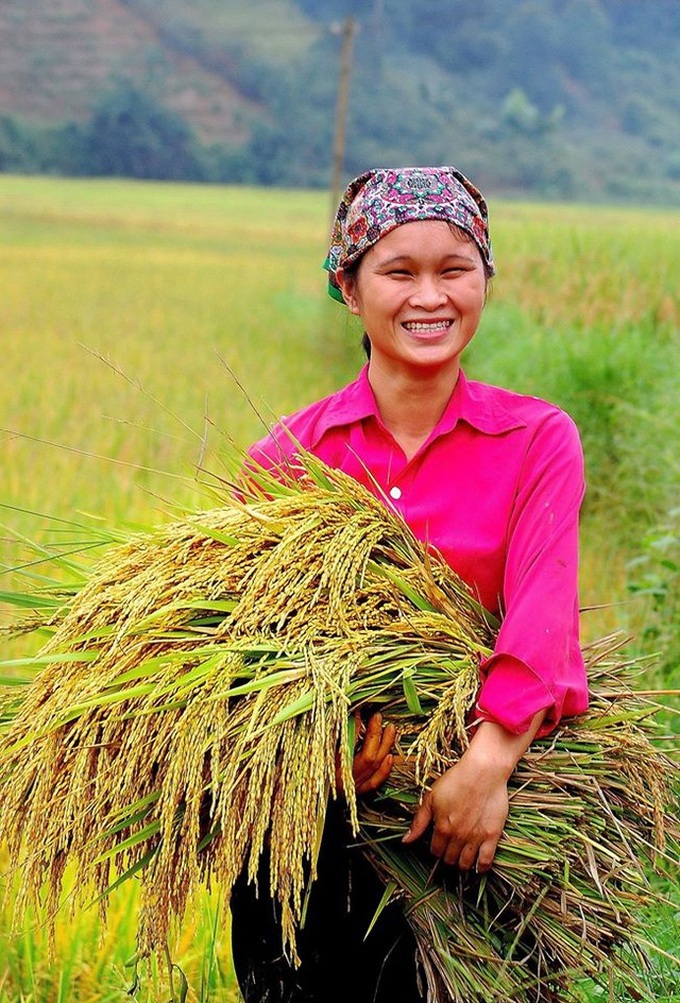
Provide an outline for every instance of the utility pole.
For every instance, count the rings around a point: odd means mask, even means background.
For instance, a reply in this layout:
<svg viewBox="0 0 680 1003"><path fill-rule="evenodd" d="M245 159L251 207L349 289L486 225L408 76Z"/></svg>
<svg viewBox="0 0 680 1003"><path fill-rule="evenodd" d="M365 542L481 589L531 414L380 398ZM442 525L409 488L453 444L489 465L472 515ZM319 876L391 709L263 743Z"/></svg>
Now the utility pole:
<svg viewBox="0 0 680 1003"><path fill-rule="evenodd" d="M350 14L345 20L342 29L342 40L339 82L336 109L332 162L331 207L331 221L334 216L340 196L345 155L346 128L352 58L353 43L357 28L356 19Z"/></svg>
<svg viewBox="0 0 680 1003"><path fill-rule="evenodd" d="M373 29L374 34L378 42L380 42L382 34L383 26L384 0L373 0L373 9L372 13Z"/></svg>

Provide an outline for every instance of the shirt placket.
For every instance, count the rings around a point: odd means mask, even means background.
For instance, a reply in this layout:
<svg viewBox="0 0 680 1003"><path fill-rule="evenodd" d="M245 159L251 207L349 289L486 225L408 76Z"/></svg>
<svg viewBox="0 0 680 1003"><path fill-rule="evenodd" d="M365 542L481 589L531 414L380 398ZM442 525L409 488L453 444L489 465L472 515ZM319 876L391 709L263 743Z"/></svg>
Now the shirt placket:
<svg viewBox="0 0 680 1003"><path fill-rule="evenodd" d="M385 428L379 418L373 417L372 426L362 430L361 434L366 436L364 441L375 458L371 465L386 498L394 509L401 514L405 515L414 478L423 455L430 444L430 440L410 459L406 458L405 454L389 431Z"/></svg>
<svg viewBox="0 0 680 1003"><path fill-rule="evenodd" d="M392 506L405 517L412 494L414 482L422 455L422 449L408 461L398 448L394 452L393 465L388 471L388 476L386 482L386 492Z"/></svg>

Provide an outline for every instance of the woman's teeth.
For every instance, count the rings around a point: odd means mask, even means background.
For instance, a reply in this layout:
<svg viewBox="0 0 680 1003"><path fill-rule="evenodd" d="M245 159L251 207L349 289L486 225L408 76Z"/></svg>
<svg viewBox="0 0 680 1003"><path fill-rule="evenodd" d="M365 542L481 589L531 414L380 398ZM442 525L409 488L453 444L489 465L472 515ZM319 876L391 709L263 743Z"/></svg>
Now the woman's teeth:
<svg viewBox="0 0 680 1003"><path fill-rule="evenodd" d="M403 327L412 332L432 332L438 330L445 330L450 326L451 322L450 320L438 320L440 321L422 322L406 322Z"/></svg>

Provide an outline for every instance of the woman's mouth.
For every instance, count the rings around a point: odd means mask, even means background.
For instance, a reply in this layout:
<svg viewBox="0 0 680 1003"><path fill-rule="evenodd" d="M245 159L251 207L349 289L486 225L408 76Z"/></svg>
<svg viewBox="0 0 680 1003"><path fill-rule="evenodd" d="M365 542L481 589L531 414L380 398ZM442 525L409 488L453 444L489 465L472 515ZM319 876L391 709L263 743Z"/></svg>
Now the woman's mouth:
<svg viewBox="0 0 680 1003"><path fill-rule="evenodd" d="M425 321L412 321L404 322L402 326L410 333L419 336L425 335L432 336L436 336L441 335L447 332L454 321L450 318L439 318Z"/></svg>

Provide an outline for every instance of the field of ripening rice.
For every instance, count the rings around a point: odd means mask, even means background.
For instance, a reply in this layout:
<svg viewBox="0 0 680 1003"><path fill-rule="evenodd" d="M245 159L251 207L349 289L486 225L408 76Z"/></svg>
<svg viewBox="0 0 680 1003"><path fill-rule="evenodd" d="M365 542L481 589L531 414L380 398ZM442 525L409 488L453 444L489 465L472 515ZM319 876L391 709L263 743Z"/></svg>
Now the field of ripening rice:
<svg viewBox="0 0 680 1003"><path fill-rule="evenodd" d="M52 527L45 519L97 518L125 527L162 521L171 507L189 505L198 498L194 480L198 465L219 469L221 449L247 446L273 418L331 391L353 377L362 362L359 327L325 292L324 260L330 211L327 194L316 192L0 176L0 522L0 553L5 569L18 559L21 535L37 540ZM490 198L492 233L498 270L480 330L463 363L469 376L554 400L579 423L585 448L589 489L583 516L582 605L585 638L619 629L632 634L631 653L652 655L643 688L680 686L678 406L680 362L680 298L676 273L680 254L680 214L632 208L496 202ZM39 916L13 932L11 895L0 913L0 1003L124 1001L132 979L124 964L134 952L135 895L128 884L114 893L109 926L100 931L95 910L60 916L52 953ZM189 982L188 1000L236 1001L228 949L228 922L215 892L197 904L172 950ZM680 901L670 886L671 903L649 917L649 940L664 952L673 952L680 940ZM678 968L661 952L646 977L661 1001L680 1001ZM141 1001L168 1000L165 972L151 970L136 998ZM3 660L24 649L1 640ZM583 986L584 1002L604 999L593 987Z"/></svg>

